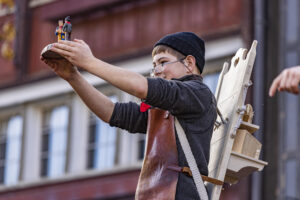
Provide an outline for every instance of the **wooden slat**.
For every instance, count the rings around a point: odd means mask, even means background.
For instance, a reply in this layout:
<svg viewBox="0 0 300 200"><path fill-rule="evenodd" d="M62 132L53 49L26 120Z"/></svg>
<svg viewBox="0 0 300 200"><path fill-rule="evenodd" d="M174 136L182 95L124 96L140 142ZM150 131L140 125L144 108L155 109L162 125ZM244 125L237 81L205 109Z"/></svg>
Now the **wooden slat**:
<svg viewBox="0 0 300 200"><path fill-rule="evenodd" d="M242 121L240 127L238 128L247 130L251 133L253 133L257 131L258 129L259 131L259 126L257 125Z"/></svg>

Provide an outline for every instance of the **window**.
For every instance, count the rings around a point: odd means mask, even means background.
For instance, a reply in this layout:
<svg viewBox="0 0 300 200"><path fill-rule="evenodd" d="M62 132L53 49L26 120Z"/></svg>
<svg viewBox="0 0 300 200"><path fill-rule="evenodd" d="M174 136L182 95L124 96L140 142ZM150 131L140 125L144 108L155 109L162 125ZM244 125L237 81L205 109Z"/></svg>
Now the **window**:
<svg viewBox="0 0 300 200"><path fill-rule="evenodd" d="M113 167L116 163L117 157L117 129L104 122L95 115L91 113L90 118L89 133L88 146L87 169L104 169ZM116 96L110 96L110 99L114 102L118 101Z"/></svg>
<svg viewBox="0 0 300 200"><path fill-rule="evenodd" d="M218 79L220 74L220 72L215 73L209 74L204 76L203 81L209 88L212 92L213 93L215 93L216 88L218 83Z"/></svg>
<svg viewBox="0 0 300 200"><path fill-rule="evenodd" d="M137 161L142 161L144 158L145 151L146 145L146 134L130 134L129 132L129 137L135 142L137 143L131 145L134 146L133 151L133 155L127 155L131 157L134 155L136 156L132 159L134 159L134 164ZM132 96L131 96L129 100L130 101L132 101L138 104L139 105L141 104L141 100L139 98Z"/></svg>
<svg viewBox="0 0 300 200"><path fill-rule="evenodd" d="M41 176L57 177L65 173L66 165L66 156L67 144L68 130L69 112L69 108L66 106L59 106L52 109L46 111L44 114L42 138L42 147L41 170Z"/></svg>
<svg viewBox="0 0 300 200"><path fill-rule="evenodd" d="M202 74L203 76L203 81L209 88L212 92L214 95L217 86L219 77L223 67L225 60L230 66L230 62L233 55L229 55L227 56L214 58L210 60L207 61Z"/></svg>
<svg viewBox="0 0 300 200"><path fill-rule="evenodd" d="M21 116L13 116L6 120L0 121L0 183L3 183L7 185L11 185L15 184L19 181L20 167L21 154L22 142L22 136L23 120Z"/></svg>
<svg viewBox="0 0 300 200"><path fill-rule="evenodd" d="M146 141L146 135L144 134L140 134L138 137L138 160L143 160L144 158L145 149Z"/></svg>

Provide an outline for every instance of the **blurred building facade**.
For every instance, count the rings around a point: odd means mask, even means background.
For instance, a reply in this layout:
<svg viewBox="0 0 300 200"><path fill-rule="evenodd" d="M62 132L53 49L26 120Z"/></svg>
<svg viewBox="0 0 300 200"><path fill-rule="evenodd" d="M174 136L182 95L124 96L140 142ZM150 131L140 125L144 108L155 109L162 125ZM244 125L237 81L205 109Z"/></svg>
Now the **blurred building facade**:
<svg viewBox="0 0 300 200"><path fill-rule="evenodd" d="M165 34L181 31L193 31L206 40L206 66L203 74L205 82L214 90L224 61L229 61L239 47L249 48L253 39L257 39L259 43L256 62L252 79L254 83L246 100L254 106L256 124L260 125L260 130L256 135L263 144L262 159L270 163L263 171L242 180L236 185L225 187L220 199L244 199L248 200L273 199L300 199L300 171L300 158L298 153L300 149L299 123L300 105L299 96L281 94L273 99L267 98L267 90L273 78L284 68L299 64L300 52L300 23L299 19L300 3L296 0L184 0L31 0L7 0L0 4L0 45L1 49L0 66L0 199L48 199L133 199L144 152L145 136L141 134L130 134L123 130L110 127L92 114L66 82L60 79L39 59L40 53L44 46L57 40L54 33L58 20L70 15L73 26L72 38L82 39L89 44L95 56L116 65L148 76L152 66L151 53L152 45ZM139 101L86 72L82 72L85 78L99 90L110 97L114 101Z"/></svg>

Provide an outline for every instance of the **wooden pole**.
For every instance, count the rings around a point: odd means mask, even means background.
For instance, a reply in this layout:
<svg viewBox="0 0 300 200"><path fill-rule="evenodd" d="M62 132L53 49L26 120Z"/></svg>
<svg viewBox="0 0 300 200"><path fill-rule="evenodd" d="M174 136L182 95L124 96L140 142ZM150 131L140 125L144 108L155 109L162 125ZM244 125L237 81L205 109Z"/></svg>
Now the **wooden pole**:
<svg viewBox="0 0 300 200"><path fill-rule="evenodd" d="M29 54L28 55L30 40L29 42L30 35L31 13L30 15L29 2L31 0L15 0L15 21L16 33L14 49L15 53L14 60L14 64L18 72L17 78L19 80L23 79L24 76L27 71Z"/></svg>

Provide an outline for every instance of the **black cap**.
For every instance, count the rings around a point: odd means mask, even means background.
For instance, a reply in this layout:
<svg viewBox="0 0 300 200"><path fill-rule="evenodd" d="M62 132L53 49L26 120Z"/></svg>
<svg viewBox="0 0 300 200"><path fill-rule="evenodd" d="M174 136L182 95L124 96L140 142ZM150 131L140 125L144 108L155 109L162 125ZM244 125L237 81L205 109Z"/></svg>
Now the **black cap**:
<svg viewBox="0 0 300 200"><path fill-rule="evenodd" d="M198 36L194 33L190 32L179 32L167 35L159 40L154 46L155 47L159 45L165 45L181 53L186 56L190 55L194 56L196 60L196 64L201 74L202 72L204 67L205 61L205 45L203 40Z"/></svg>

